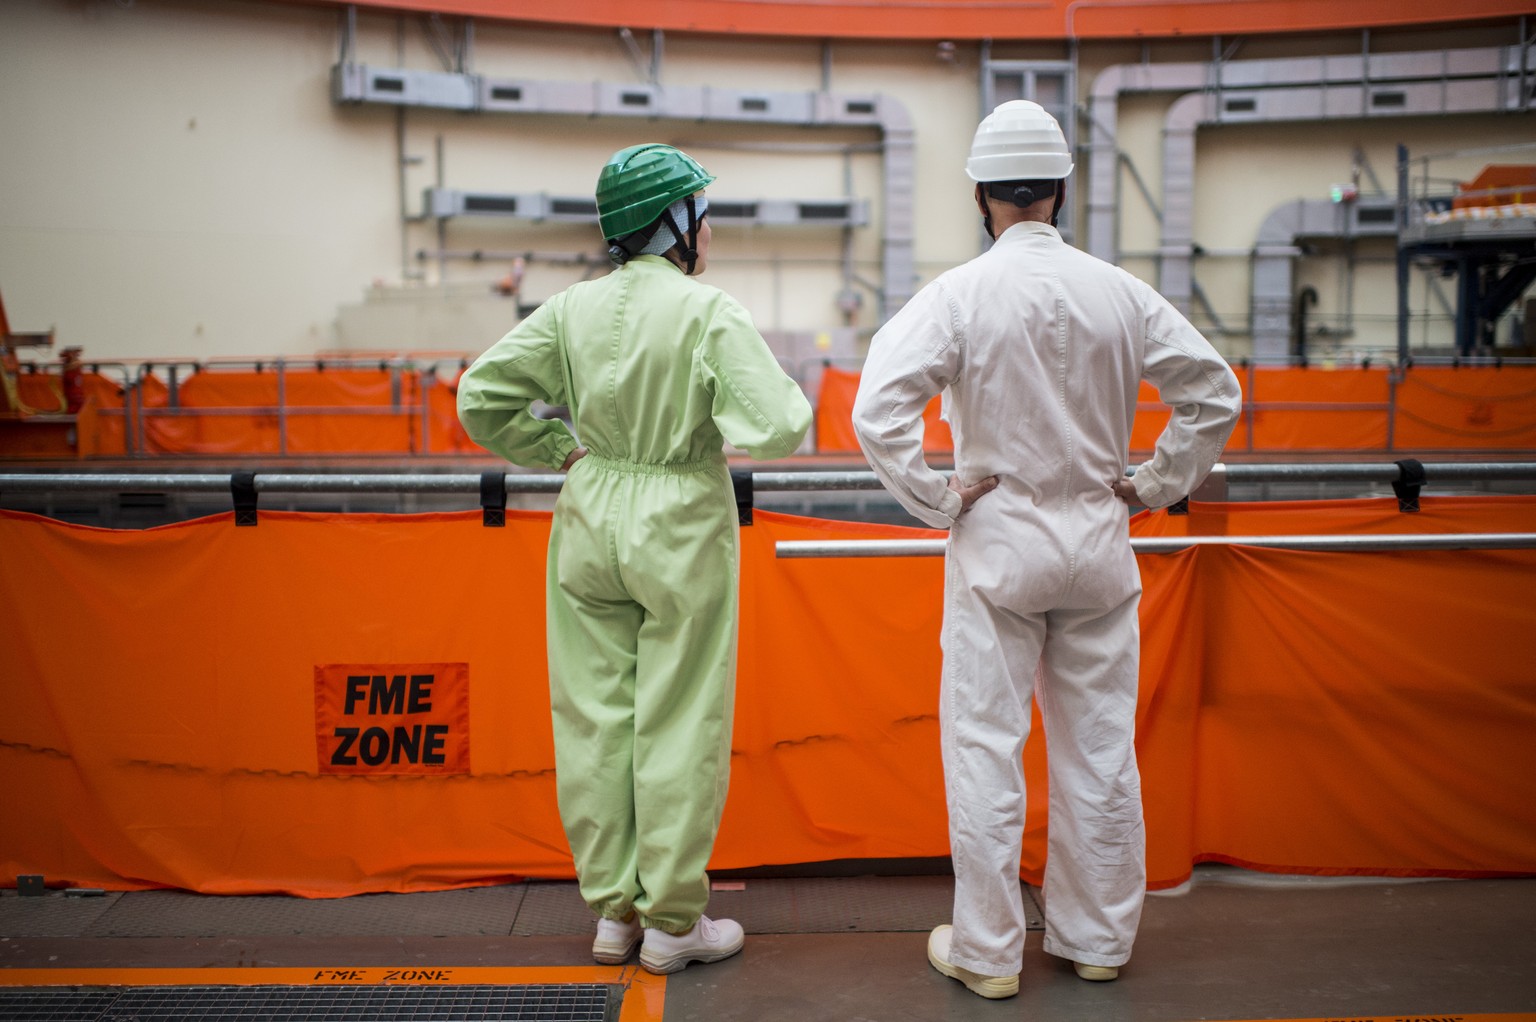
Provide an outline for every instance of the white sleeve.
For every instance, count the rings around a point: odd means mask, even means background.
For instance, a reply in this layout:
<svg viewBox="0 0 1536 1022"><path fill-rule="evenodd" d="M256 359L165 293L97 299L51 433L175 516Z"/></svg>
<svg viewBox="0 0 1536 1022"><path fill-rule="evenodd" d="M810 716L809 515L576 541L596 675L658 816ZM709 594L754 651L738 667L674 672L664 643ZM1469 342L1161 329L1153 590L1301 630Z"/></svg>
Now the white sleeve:
<svg viewBox="0 0 1536 1022"><path fill-rule="evenodd" d="M963 351L955 308L941 282L935 280L912 299L873 337L853 408L853 425L861 447L880 481L905 509L929 526L948 529L961 511L961 497L947 486L947 478L927 465L923 449L923 414L928 404L958 376Z"/></svg>
<svg viewBox="0 0 1536 1022"><path fill-rule="evenodd" d="M1143 378L1154 385L1162 401L1173 409L1168 423L1157 440L1152 458L1138 468L1132 480L1141 502L1152 509L1173 504L1193 491L1216 464L1242 410L1238 380L1223 358L1191 324L1160 295L1146 288L1147 308L1145 319Z"/></svg>

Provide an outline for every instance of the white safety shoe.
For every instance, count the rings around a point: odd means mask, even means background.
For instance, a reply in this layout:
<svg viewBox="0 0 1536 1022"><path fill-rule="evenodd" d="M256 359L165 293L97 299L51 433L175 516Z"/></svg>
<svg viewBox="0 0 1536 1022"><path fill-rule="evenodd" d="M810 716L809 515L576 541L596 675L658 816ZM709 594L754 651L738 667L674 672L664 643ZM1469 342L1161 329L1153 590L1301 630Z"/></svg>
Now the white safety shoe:
<svg viewBox="0 0 1536 1022"><path fill-rule="evenodd" d="M1000 977L989 976L975 973L949 962L949 954L953 933L951 924L937 926L931 933L928 942L928 958L933 967L942 974L959 981L979 996L990 999L1000 999L1015 996L1019 990L1019 975Z"/></svg>
<svg viewBox="0 0 1536 1022"><path fill-rule="evenodd" d="M593 958L600 964L617 965L626 963L641 941L644 931L637 917L632 916L628 922L603 918L598 921L596 938L593 945Z"/></svg>
<svg viewBox="0 0 1536 1022"><path fill-rule="evenodd" d="M669 934L658 929L646 928L640 955L641 965L650 972L660 974L676 972L694 961L706 963L719 961L738 953L744 945L744 931L738 923L728 919L714 920L702 915L694 928L686 934Z"/></svg>
<svg viewBox="0 0 1536 1022"><path fill-rule="evenodd" d="M1118 967L1110 966L1100 966L1074 962L1074 966L1077 976L1084 980L1096 982L1114 981L1118 976Z"/></svg>

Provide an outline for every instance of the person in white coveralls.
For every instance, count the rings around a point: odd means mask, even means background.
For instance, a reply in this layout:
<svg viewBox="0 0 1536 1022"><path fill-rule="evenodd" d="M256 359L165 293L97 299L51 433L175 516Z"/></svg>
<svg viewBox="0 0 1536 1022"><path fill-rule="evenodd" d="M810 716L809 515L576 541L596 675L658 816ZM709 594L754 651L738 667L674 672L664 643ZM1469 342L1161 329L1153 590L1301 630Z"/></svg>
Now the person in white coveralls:
<svg viewBox="0 0 1536 1022"><path fill-rule="evenodd" d="M955 883L952 924L935 928L927 946L931 965L986 998L1017 994L1026 932L1019 872L1026 798L1021 755L1030 727L1032 698L1040 701L1049 761L1049 843L1045 874L1046 952L1072 961L1083 979L1111 980L1130 956L1146 889L1145 843L1134 733L1139 657L1139 574L1128 536L1128 505L1168 506L1188 494L1214 466L1235 424L1241 401L1237 378L1214 348L1157 292L1130 274L1065 244L1054 226L1073 161L1058 123L1037 104L1021 100L1001 104L979 124L966 166L992 247L929 283L873 337L852 415L861 447L879 478L906 509L928 525L949 530L942 634L941 737ZM1140 381L1151 382L1173 412L1149 462L1124 475ZM922 410L940 392L955 441L955 472L947 478L924 462Z"/></svg>

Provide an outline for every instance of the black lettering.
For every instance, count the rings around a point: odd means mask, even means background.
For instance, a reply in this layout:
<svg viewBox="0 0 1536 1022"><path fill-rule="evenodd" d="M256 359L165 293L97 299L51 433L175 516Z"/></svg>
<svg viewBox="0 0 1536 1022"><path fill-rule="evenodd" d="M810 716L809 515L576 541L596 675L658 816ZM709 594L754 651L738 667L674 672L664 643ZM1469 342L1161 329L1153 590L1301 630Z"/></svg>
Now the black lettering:
<svg viewBox="0 0 1536 1022"><path fill-rule="evenodd" d="M382 979L382 983L416 982L443 982L451 979L452 971L448 969L395 969L386 971Z"/></svg>
<svg viewBox="0 0 1536 1022"><path fill-rule="evenodd" d="M315 972L314 982L344 982L360 980L364 978L362 971L357 969L322 969Z"/></svg>
<svg viewBox="0 0 1536 1022"><path fill-rule="evenodd" d="M341 744L335 751L330 761L331 765L356 765L356 757L348 754L357 737L359 728L336 727L334 736L341 739Z"/></svg>
<svg viewBox="0 0 1536 1022"><path fill-rule="evenodd" d="M433 724L426 727L426 735L423 745L421 763L432 765L443 765L447 761L443 750L449 728L447 724Z"/></svg>
<svg viewBox="0 0 1536 1022"><path fill-rule="evenodd" d="M430 674L424 675L412 675L410 681L410 694L407 712L412 714L421 713L431 712L431 687L434 681L434 676Z"/></svg>
<svg viewBox="0 0 1536 1022"><path fill-rule="evenodd" d="M395 675L387 681L385 676L377 675L372 677L372 684L369 696L369 714L387 713L398 714L403 712L405 703L406 675Z"/></svg>
<svg viewBox="0 0 1536 1022"><path fill-rule="evenodd" d="M380 727L373 727L364 732L360 744L360 755L365 763L372 766L376 766L382 764L388 756L390 743L390 735Z"/></svg>
<svg viewBox="0 0 1536 1022"><path fill-rule="evenodd" d="M402 726L397 726L394 730L393 746L390 759L392 764L398 764L404 754L407 763L416 763L420 761L421 739L422 726L418 724L409 730Z"/></svg>
<svg viewBox="0 0 1536 1022"><path fill-rule="evenodd" d="M362 700L364 691L369 681L368 676L348 676L346 692L344 700L344 715L353 715L356 703Z"/></svg>

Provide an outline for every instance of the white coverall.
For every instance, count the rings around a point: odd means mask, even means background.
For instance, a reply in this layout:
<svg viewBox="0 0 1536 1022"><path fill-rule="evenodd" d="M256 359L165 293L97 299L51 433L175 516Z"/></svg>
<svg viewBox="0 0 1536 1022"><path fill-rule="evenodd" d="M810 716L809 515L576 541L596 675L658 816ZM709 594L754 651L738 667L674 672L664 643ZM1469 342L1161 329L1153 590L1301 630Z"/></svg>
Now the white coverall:
<svg viewBox="0 0 1536 1022"><path fill-rule="evenodd" d="M1214 466L1241 409L1237 379L1218 353L1163 297L1128 273L1068 246L1050 225L1027 221L1008 228L988 252L932 281L875 335L852 414L862 448L883 483L910 513L931 526L949 529L942 638L941 737L956 888L950 961L979 975L1010 976L1021 972L1026 924L1018 878L1025 807L1022 755L1037 687L1047 739L1050 796L1045 951L1080 963L1116 967L1129 959L1145 891L1145 847L1134 732L1139 656L1139 575L1128 535L1128 508L1113 495L1110 483L1124 475L1140 380L1149 380L1174 411L1152 457L1132 478L1142 503L1162 507L1187 495ZM955 442L956 475L966 485L996 475L999 484L962 515L960 498L922 458L922 409L942 391Z"/></svg>
<svg viewBox="0 0 1536 1022"><path fill-rule="evenodd" d="M477 444L518 464L558 469L578 443L561 421L531 415L532 400L569 406L587 455L572 465L554 512L547 567L548 649L559 808L585 901L600 917L619 920L634 910L646 926L680 934L694 927L709 898L706 865L713 847L728 785L737 646L738 514L723 445L727 441L761 460L792 454L811 424L812 410L797 384L784 373L743 307L723 291L689 278L662 256L640 255L605 277L577 284L554 296L478 359L459 382L460 420Z"/></svg>

